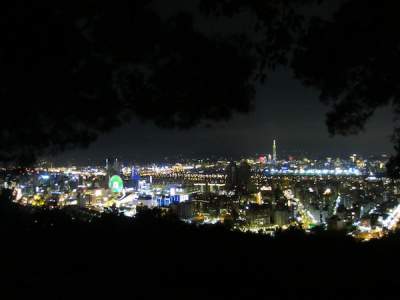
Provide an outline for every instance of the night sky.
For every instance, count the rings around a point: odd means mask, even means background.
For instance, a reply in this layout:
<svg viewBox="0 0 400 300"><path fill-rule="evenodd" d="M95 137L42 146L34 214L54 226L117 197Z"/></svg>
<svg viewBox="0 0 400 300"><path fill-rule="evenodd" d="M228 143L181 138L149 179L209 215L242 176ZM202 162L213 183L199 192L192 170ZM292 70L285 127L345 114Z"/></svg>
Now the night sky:
<svg viewBox="0 0 400 300"><path fill-rule="evenodd" d="M390 136L393 126L391 113L389 109L379 111L368 124L365 132L355 136L344 137L340 136L330 137L325 124L325 114L328 108L319 102L317 92L304 87L285 70L280 70L265 85L257 87L256 105L255 109L250 115L237 115L229 122L216 123L213 128L200 127L187 130L174 130L160 129L149 123L141 123L133 118L132 123L104 135L87 149L71 151L57 157L56 161L61 163L73 160L78 163L97 162L101 161L106 157L117 157L125 161L158 161L167 156L204 157L211 155L230 157L238 157L260 153L271 153L272 141L275 137L278 144L278 153L285 157L288 153L296 155L304 153L314 157L323 156L346 156L352 153L358 153L367 155L393 151Z"/></svg>

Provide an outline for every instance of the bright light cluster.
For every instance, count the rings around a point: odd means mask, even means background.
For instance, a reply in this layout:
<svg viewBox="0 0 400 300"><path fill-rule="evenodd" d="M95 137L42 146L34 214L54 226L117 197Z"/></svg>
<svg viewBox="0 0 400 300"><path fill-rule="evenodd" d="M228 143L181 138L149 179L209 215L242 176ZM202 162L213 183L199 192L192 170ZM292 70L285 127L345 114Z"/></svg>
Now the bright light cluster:
<svg viewBox="0 0 400 300"><path fill-rule="evenodd" d="M333 169L295 169L297 170L291 169L277 169L271 168L273 169L268 169L264 172L268 173L272 175L288 174L297 175L318 175L322 176L325 175L346 176L358 176L362 175L361 171L360 170L355 168L343 169L339 168Z"/></svg>
<svg viewBox="0 0 400 300"><path fill-rule="evenodd" d="M400 203L397 207L390 211L390 213L388 217L382 221L383 226L389 229L390 230L394 229L397 224L400 220Z"/></svg>

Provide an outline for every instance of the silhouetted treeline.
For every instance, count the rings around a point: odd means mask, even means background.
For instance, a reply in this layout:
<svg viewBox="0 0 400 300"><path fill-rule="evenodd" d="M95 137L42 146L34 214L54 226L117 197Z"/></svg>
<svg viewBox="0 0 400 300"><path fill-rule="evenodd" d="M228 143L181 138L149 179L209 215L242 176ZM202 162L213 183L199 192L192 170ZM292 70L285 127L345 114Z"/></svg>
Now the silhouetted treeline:
<svg viewBox="0 0 400 300"><path fill-rule="evenodd" d="M1 274L2 291L11 291L16 299L36 295L49 295L55 299L77 299L89 294L90 298L107 294L114 298L132 297L143 291L150 298L157 292L168 296L182 294L190 298L204 298L203 294L195 293L201 290L217 289L214 296L221 292L225 297L246 298L252 295L260 298L287 299L380 299L400 283L396 271L400 266L397 256L400 250L400 236L396 234L385 239L366 243L358 242L341 233L327 232L308 234L296 229L280 232L273 238L261 235L228 231L223 225L199 226L185 224L158 210L147 210L140 212L136 218L128 218L110 213L94 218L90 222L77 218L73 219L71 212L59 210L42 210L34 211L9 205L5 219L3 198L0 213L0 228L2 261Z"/></svg>

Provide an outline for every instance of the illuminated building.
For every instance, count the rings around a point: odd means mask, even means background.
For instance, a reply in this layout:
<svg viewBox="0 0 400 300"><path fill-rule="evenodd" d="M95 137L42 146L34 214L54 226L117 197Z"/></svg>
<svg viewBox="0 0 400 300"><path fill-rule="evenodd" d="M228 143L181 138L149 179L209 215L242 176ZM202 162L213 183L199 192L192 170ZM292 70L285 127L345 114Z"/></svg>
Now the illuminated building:
<svg viewBox="0 0 400 300"><path fill-rule="evenodd" d="M345 228L345 222L339 217L335 215L328 219L328 229L331 230L344 230Z"/></svg>
<svg viewBox="0 0 400 300"><path fill-rule="evenodd" d="M144 206L150 208L154 207L158 205L157 201L151 196L149 195L140 195L138 199L137 200L137 205L140 206Z"/></svg>
<svg viewBox="0 0 400 300"><path fill-rule="evenodd" d="M197 212L201 211L198 207L198 202L194 201L186 201L188 202L184 202L176 204L172 204L171 206L171 210L181 219L188 220L194 218Z"/></svg>
<svg viewBox="0 0 400 300"><path fill-rule="evenodd" d="M274 211L274 224L278 225L279 226L287 225L289 222L289 217L290 213L288 209L282 208Z"/></svg>
<svg viewBox="0 0 400 300"><path fill-rule="evenodd" d="M89 208L91 212L101 213L113 206L127 216L134 216L137 209L159 207L165 211L171 210L180 218L188 222L203 222L213 224L221 220L232 219L236 227L257 232L261 229L266 231L279 226L285 229L294 219L305 228L326 223L330 229L342 229L351 230L355 237L357 230L364 230L369 238L377 226L386 230L395 229L400 216L397 199L400 192L400 183L393 183L380 172L386 161L379 159L364 159L357 156L354 161L349 157L345 158L304 159L300 157L287 162L283 160L272 164L272 154L264 166L265 156L258 155L259 160L221 161L210 161L200 164L194 162L164 165L143 165L134 167L124 167L114 164L114 158L106 161L107 172L102 168L93 167L45 169L39 168L34 172L9 178L7 174L0 178L0 183L10 188L15 187L14 200L22 205L58 207L73 206L80 208ZM274 159L277 160L277 147L275 139L273 145ZM365 220L371 220L371 224L366 224ZM137 184L137 189L133 188L133 183Z"/></svg>
<svg viewBox="0 0 400 300"><path fill-rule="evenodd" d="M261 226L270 225L271 223L271 208L265 205L261 206L255 205L250 205L248 210L247 208L246 213L246 219L249 225L255 226L256 225Z"/></svg>
<svg viewBox="0 0 400 300"><path fill-rule="evenodd" d="M106 179L109 180L112 176L117 175L121 174L120 173L120 166L118 162L118 159L115 159L114 163L112 164L109 163L109 159L107 159L106 162L106 173L108 178Z"/></svg>
<svg viewBox="0 0 400 300"><path fill-rule="evenodd" d="M141 178L140 177L139 170L137 168L133 167L132 168L131 175L131 179L133 188L137 190L138 188L139 190L139 183Z"/></svg>
<svg viewBox="0 0 400 300"><path fill-rule="evenodd" d="M236 188L238 184L238 170L237 166L235 162L232 162L227 166L226 171L226 176L227 174L226 181L226 188L230 190L232 190Z"/></svg>
<svg viewBox="0 0 400 300"><path fill-rule="evenodd" d="M276 140L273 140L273 151L272 158L273 162L276 162L277 160L277 151Z"/></svg>

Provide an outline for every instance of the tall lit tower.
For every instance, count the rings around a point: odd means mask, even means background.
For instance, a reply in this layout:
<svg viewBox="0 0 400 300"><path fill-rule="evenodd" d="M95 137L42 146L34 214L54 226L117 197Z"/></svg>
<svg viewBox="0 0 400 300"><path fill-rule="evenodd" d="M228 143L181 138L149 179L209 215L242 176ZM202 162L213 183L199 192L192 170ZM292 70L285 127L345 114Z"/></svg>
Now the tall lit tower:
<svg viewBox="0 0 400 300"><path fill-rule="evenodd" d="M272 157L273 156L272 158L275 163L277 160L277 153L276 140L273 140L273 153Z"/></svg>

